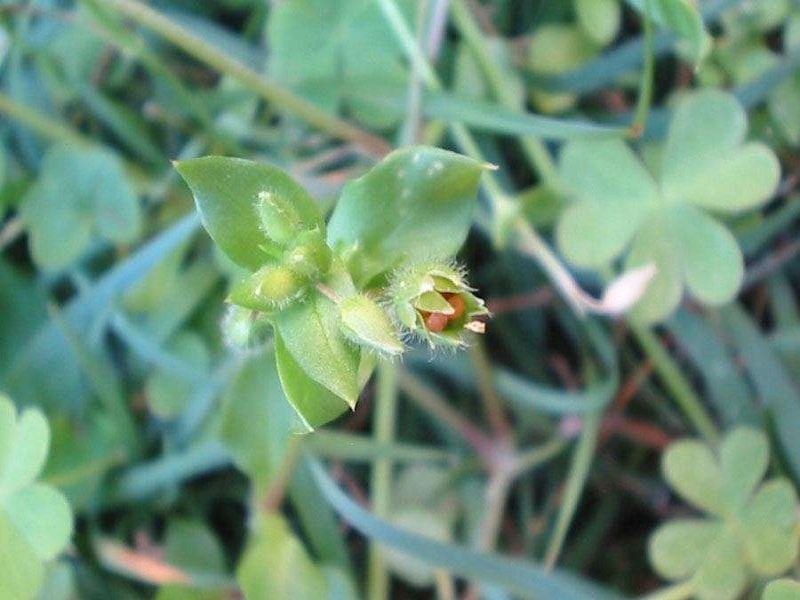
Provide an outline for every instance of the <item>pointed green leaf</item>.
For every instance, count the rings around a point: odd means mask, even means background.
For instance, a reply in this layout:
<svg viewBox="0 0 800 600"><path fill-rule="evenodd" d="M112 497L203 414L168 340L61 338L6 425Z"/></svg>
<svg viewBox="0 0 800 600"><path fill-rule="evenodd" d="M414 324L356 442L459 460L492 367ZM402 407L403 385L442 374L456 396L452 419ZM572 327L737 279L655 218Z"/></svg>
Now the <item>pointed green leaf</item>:
<svg viewBox="0 0 800 600"><path fill-rule="evenodd" d="M268 237L261 224L257 206L265 198L271 198L295 209L304 227L310 229L324 226L318 207L308 193L285 172L271 165L247 160L217 156L209 156L177 162L175 167L187 183L192 192L203 223L210 236L235 263L255 271L279 250L279 245Z"/></svg>
<svg viewBox="0 0 800 600"><path fill-rule="evenodd" d="M350 264L358 282L365 283L375 277L410 261L451 257L459 250L467 235L477 203L476 198L480 175L486 166L467 157L435 148L411 147L393 152L361 178L349 182L344 189L331 218L328 229L328 240L333 249L340 248L353 252Z"/></svg>
<svg viewBox="0 0 800 600"><path fill-rule="evenodd" d="M312 379L301 367L286 347L281 335L276 333L274 340L277 365L278 372L282 386L288 400L306 427L308 432L331 421L347 411L348 403L329 389Z"/></svg>

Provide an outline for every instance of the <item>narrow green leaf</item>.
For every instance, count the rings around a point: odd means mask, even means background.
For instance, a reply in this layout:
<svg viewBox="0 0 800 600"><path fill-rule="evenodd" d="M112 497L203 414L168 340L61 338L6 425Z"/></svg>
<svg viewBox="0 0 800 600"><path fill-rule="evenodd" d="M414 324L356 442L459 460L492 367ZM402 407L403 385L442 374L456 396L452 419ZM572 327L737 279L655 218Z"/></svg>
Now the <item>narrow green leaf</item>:
<svg viewBox="0 0 800 600"><path fill-rule="evenodd" d="M396 527L377 517L347 496L330 477L319 462L313 461L312 468L315 478L326 499L340 515L364 535L390 547L411 555L467 580L496 585L523 598L557 598L565 600L582 600L586 598L601 600L611 600L617 597L614 593L603 589L569 574L557 571L547 571L534 565L516 559L481 553L451 544L441 543Z"/></svg>

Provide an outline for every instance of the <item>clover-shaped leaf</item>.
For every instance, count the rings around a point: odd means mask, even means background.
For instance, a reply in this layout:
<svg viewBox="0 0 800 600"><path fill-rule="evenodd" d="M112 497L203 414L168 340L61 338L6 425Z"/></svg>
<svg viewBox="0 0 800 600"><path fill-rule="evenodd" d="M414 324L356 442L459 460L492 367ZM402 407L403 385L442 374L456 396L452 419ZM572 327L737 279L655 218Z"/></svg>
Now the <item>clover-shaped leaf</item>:
<svg viewBox="0 0 800 600"><path fill-rule="evenodd" d="M50 486L35 481L46 461L50 432L46 419L39 410L29 409L17 415L14 405L6 398L0 395L0 597L24 600L34 597L44 580L44 562L52 559L64 549L72 533L72 518L69 504L62 494Z"/></svg>
<svg viewBox="0 0 800 600"><path fill-rule="evenodd" d="M300 2L284 2L276 4L270 13L267 34L271 47L269 69L271 76L319 105L333 112L344 108L347 96L354 86L370 82L404 85L407 75L401 47L377 4L371 0L305 0ZM391 126L397 118L363 101L348 101L347 106L357 119L376 127ZM409 22L413 22L414 2L403 0L397 3Z"/></svg>
<svg viewBox="0 0 800 600"><path fill-rule="evenodd" d="M795 530L797 521L797 494L787 479L773 479L758 487L768 467L768 443L764 434L752 428L738 428L726 436L716 456L710 448L695 440L685 440L674 443L666 452L662 465L664 477L681 497L707 514L707 518L679 518L661 526L650 539L649 555L655 571L668 580L689 580L696 596L702 599L734 599L757 577L779 575L788 569L797 558L799 540Z"/></svg>
<svg viewBox="0 0 800 600"><path fill-rule="evenodd" d="M142 219L141 210L134 190L126 175L118 158L106 150L65 145L57 145L48 151L42 162L40 177L22 200L21 215L30 233L32 254L35 261L44 268L57 269L68 266L85 252L96 237L116 243L131 243L140 232Z"/></svg>
<svg viewBox="0 0 800 600"><path fill-rule="evenodd" d="M747 115L734 97L712 89L683 97L675 111L663 153L658 182L626 144L619 140L582 140L569 143L563 150L559 169L574 201L561 216L556 229L557 242L568 260L581 267L605 268L624 256L626 270L653 263L658 271L647 292L632 312L643 323L664 320L677 306L685 289L704 304L717 305L730 301L738 291L743 275L743 257L734 236L712 213L737 214L763 204L773 194L779 182L780 166L772 150L759 143L744 143L747 129Z"/></svg>
<svg viewBox="0 0 800 600"><path fill-rule="evenodd" d="M800 582L785 578L770 582L766 587L761 600L800 600Z"/></svg>

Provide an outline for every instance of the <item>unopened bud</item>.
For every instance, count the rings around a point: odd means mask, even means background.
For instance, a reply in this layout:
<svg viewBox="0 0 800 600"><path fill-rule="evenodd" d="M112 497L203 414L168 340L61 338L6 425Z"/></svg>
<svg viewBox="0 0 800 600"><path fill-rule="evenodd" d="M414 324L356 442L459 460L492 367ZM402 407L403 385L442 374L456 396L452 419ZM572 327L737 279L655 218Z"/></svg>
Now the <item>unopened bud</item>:
<svg viewBox="0 0 800 600"><path fill-rule="evenodd" d="M229 305L223 318L221 327L224 340L227 346L236 350L246 350L254 348L262 344L265 340L269 331L269 324L258 312L235 305Z"/></svg>
<svg viewBox="0 0 800 600"><path fill-rule="evenodd" d="M402 353L404 348L397 331L389 316L375 301L364 295L355 295L341 301L339 305L341 313L341 330L346 337L355 343L372 349L383 354L394 356Z"/></svg>
<svg viewBox="0 0 800 600"><path fill-rule="evenodd" d="M265 190L258 194L255 207L259 220L260 227L264 234L278 244L284 246L291 243L303 229L303 224L299 213L289 200L282 195Z"/></svg>
<svg viewBox="0 0 800 600"><path fill-rule="evenodd" d="M326 242L323 233L318 229L304 232L297 236L296 243L286 256L286 263L294 272L314 281L320 280L330 269L332 258L332 252Z"/></svg>
<svg viewBox="0 0 800 600"><path fill-rule="evenodd" d="M269 312L286 307L303 296L308 288L308 280L285 265L268 264L234 286L228 298L229 302L249 309L264 312Z"/></svg>

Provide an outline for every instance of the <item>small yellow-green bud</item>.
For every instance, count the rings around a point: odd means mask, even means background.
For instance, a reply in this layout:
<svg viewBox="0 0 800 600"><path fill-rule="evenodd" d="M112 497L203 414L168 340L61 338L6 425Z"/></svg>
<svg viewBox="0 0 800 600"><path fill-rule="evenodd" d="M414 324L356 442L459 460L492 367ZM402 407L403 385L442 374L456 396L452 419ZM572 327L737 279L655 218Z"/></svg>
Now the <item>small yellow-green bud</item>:
<svg viewBox="0 0 800 600"><path fill-rule="evenodd" d="M271 312L285 307L302 297L308 289L308 280L294 271L288 265L268 264L234 286L228 298L229 302L249 309L264 312Z"/></svg>
<svg viewBox="0 0 800 600"><path fill-rule="evenodd" d="M279 194L264 190L259 193L255 205L256 213L259 219L259 225L265 235L281 246L285 246L291 243L303 229L302 220L296 208L286 198Z"/></svg>
<svg viewBox="0 0 800 600"><path fill-rule="evenodd" d="M332 259L332 252L325 240L323 233L319 229L311 230L298 235L294 247L286 254L286 264L295 272L311 280L318 281L329 271Z"/></svg>
<svg viewBox="0 0 800 600"><path fill-rule="evenodd" d="M341 313L341 329L344 335L353 342L387 355L399 355L404 351L404 347L399 338L398 332L388 315L375 301L364 295L355 295L341 301L339 305Z"/></svg>

